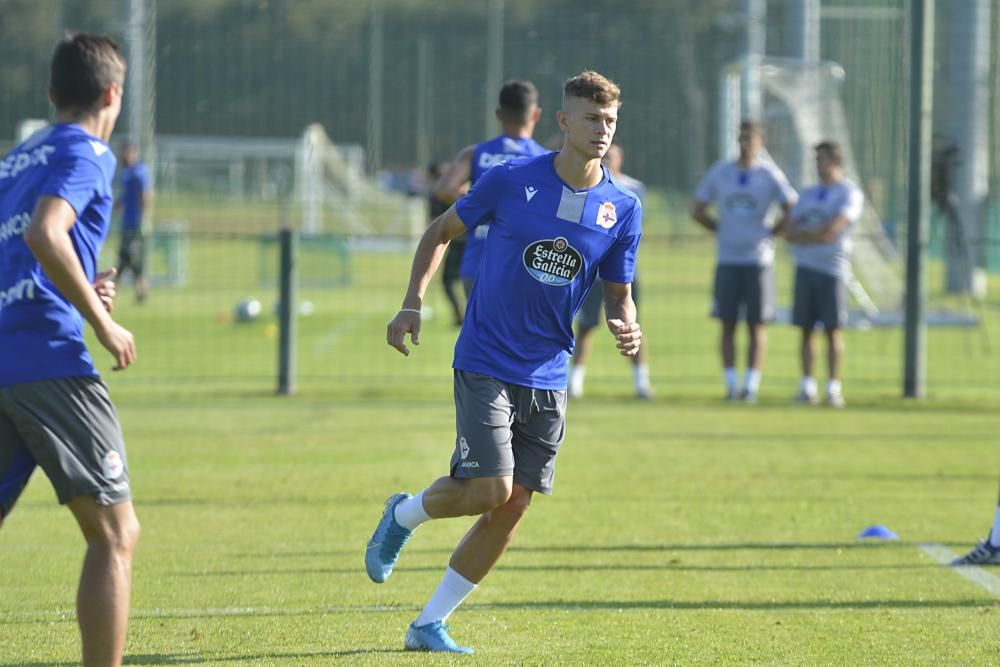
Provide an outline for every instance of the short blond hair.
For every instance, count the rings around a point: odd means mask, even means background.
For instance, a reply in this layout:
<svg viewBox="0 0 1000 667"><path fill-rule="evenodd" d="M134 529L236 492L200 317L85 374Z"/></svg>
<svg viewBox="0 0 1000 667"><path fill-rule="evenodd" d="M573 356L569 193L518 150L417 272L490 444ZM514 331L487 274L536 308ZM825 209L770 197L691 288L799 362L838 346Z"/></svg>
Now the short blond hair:
<svg viewBox="0 0 1000 667"><path fill-rule="evenodd" d="M570 96L592 101L605 106L613 104L617 106L621 104L620 99L621 91L617 84L597 72L590 70L586 70L564 82L563 100Z"/></svg>

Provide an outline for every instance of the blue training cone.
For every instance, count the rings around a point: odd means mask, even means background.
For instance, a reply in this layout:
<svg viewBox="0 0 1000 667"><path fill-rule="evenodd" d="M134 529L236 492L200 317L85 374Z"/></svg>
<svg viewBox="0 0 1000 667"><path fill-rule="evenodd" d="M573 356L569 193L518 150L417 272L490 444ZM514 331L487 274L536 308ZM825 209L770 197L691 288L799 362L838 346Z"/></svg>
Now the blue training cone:
<svg viewBox="0 0 1000 667"><path fill-rule="evenodd" d="M890 540L896 540L900 539L898 535L884 525L875 525L867 527L858 534L858 538L870 538Z"/></svg>

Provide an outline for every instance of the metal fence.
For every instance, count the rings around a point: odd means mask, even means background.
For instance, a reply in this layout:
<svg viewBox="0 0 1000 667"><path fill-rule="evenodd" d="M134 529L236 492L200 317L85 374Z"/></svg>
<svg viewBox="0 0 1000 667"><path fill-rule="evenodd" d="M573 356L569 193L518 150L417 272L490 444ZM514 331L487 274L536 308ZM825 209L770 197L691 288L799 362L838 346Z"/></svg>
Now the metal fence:
<svg viewBox="0 0 1000 667"><path fill-rule="evenodd" d="M654 370L668 384L715 381L712 324L705 319L712 247L684 217L692 186L722 152L720 77L725 68L750 52L769 57L813 58L840 65L844 74L838 95L846 117L846 134L868 202L900 249L906 248L910 0L483 0L475 3L456 0L215 0L6 0L0 4L0 141L11 144L19 121L49 115L44 93L51 46L64 29L102 30L118 36L147 60L145 87L152 117L138 120L126 109L119 133L137 133L136 123L154 126L159 136L271 139L294 144L311 123L320 123L335 143L359 146L369 184L419 190L411 175L496 131L488 123L498 85L508 77L530 78L538 85L545 113L535 135L544 141L554 133L562 80L587 67L616 79L624 91L618 140L627 152L626 171L646 182L656 198L643 249L644 302ZM210 377L265 378L274 370L268 300L274 298L269 243L294 176L262 161L219 170L220 188L207 184L208 171L162 179L155 224L168 231L157 246L165 282L146 308L132 310L147 351L136 377L170 379ZM935 122L938 197L930 238L930 308L969 316L977 326L932 328L929 339L929 386L989 386L997 371L991 344L1000 254L1000 0L951 0L936 3ZM302 318L300 372L325 380L359 377L394 379L399 371L380 351L337 356L344 338L371 338L399 298L407 260L403 254L352 239L303 249L314 284L301 290L315 310ZM900 384L901 339L898 327L850 333L846 376L895 391ZM787 379L796 375L789 341L776 330L768 373ZM229 321L238 301L260 299L266 313L245 327ZM408 365L405 374L448 365L448 345ZM170 327L198 326L206 317L218 324L190 342ZM773 99L765 98L760 113L773 124L783 122ZM145 10L147 30L129 30L137 4ZM333 230L343 210L334 205L327 213ZM216 365L183 360L203 358L197 347L217 361ZM596 378L620 376L611 362ZM787 265L778 289L787 302Z"/></svg>

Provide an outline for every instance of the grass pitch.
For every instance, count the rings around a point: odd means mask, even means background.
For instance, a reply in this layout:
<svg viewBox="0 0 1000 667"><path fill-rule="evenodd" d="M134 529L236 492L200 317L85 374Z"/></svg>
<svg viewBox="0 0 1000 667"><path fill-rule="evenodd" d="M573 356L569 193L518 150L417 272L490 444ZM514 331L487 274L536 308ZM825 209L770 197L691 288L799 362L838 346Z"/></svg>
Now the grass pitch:
<svg viewBox="0 0 1000 667"><path fill-rule="evenodd" d="M1000 610L995 595L924 555L917 546L929 541L962 553L988 528L997 489L997 364L988 341L1000 320L997 308L983 308L986 325L977 330L933 331L929 335L931 399L917 404L898 399L902 351L899 330L848 332L845 411L790 406L797 376L795 331L776 325L759 406L723 404L715 354L716 325L705 316L712 247L651 236L643 249L643 320L658 397L650 403L631 400L628 368L603 337L588 375L587 398L570 404L567 440L558 462L554 497L536 498L509 553L451 620L455 638L478 653L461 659L403 652L404 630L437 585L452 549L473 519L432 522L418 530L389 583L372 585L363 572L363 550L389 493L419 490L448 469L454 426L449 363L454 336L437 286L427 300L439 315L426 322L422 345L406 360L384 345L384 324L399 302L410 260L404 256L356 255L351 289L301 289L316 313L299 321L299 391L295 397L275 397L274 288L259 281L260 248L252 242L205 238L192 245L188 285L154 292L147 306L135 307L124 289L117 315L137 336L141 360L125 374L107 376L123 422L142 536L136 562L126 664L285 665L473 664L496 665L824 664L994 664ZM84 545L68 511L59 507L44 475L37 474L0 533L0 665L72 665L80 656L72 602ZM266 315L253 324L232 323L232 306L249 295L262 299ZM855 535L871 524L886 524L903 538L897 542L862 542ZM779 292L788 294L788 270L780 269Z"/></svg>
<svg viewBox="0 0 1000 667"><path fill-rule="evenodd" d="M478 649L473 664L988 664L997 657L991 640L1000 619L995 597L920 553L917 542L936 542L962 552L987 527L996 485L996 418L981 404L911 406L890 400L840 412L773 405L724 405L712 396L665 393L652 403L634 402L596 385L588 398L570 405L568 439L559 460L554 497L536 497L511 550L451 621L455 638ZM417 490L447 469L454 420L447 382L415 392L405 387L358 390L306 388L294 399L197 387L180 393L160 386L114 391L126 430L137 506L144 530L135 565L134 608L128 643L128 664L304 665L449 663L449 658L402 653L402 635L440 579L451 550L472 519L433 522L419 529L387 584L370 584L363 571L362 554L385 497L398 489ZM83 545L69 513L56 505L46 479L38 475L3 528L0 552L5 574L0 582L0 664L69 665L79 658L72 601ZM864 526L883 523L900 534L901 542L864 543L854 537Z"/></svg>

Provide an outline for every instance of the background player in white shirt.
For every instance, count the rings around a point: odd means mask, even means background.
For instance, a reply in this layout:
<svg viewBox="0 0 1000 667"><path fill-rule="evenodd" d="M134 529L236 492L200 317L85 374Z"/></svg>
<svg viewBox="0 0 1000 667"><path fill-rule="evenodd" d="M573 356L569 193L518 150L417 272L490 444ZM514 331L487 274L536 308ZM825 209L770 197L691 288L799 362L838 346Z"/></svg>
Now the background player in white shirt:
<svg viewBox="0 0 1000 667"><path fill-rule="evenodd" d="M767 344L765 324L774 318L774 236L781 232L781 224L773 225L772 205L777 202L786 214L796 200L796 195L783 172L776 165L758 158L764 144L763 130L757 122L745 120L740 124L739 141L740 156L736 161L721 161L712 166L696 189L691 209L692 218L717 236L717 262L714 281L712 314L722 321L720 344L727 400L756 401ZM735 333L739 319L745 319L749 338L745 379L742 393L738 388L735 348ZM716 218L708 212L710 203L715 203Z"/></svg>
<svg viewBox="0 0 1000 667"><path fill-rule="evenodd" d="M827 341L828 380L826 402L833 407L841 407L845 404L842 392L840 371L844 345L842 331L847 322L848 297L846 284L851 275L852 234L862 213L864 202L863 194L855 183L844 177L842 149L836 142L826 141L815 146L816 166L820 183L805 190L788 216L786 234L796 265L792 322L802 331L800 355L803 375L797 401L813 404L818 400L816 383L813 374L814 363L813 332L817 324L822 324Z"/></svg>

